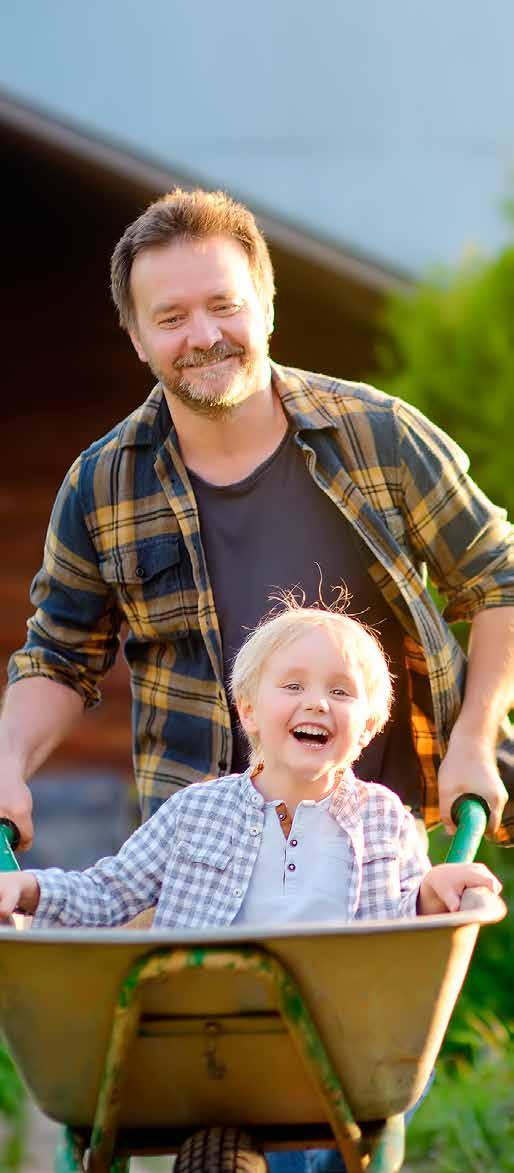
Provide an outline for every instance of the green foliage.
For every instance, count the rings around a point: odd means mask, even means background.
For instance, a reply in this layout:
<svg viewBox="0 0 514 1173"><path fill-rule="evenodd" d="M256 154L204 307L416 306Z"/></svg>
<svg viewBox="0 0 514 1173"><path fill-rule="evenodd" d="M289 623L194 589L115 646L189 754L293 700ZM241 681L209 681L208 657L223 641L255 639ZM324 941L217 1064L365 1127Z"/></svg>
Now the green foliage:
<svg viewBox="0 0 514 1173"><path fill-rule="evenodd" d="M438 1066L435 1082L428 1096L409 1126L407 1137L407 1168L416 1173L468 1173L488 1171L496 1173L514 1173L514 1114L512 1110L512 1090L514 1086L514 1038L511 1032L491 1016L484 1020L470 1016L467 1023L467 1046L471 1045L470 1061L448 1055Z"/></svg>
<svg viewBox="0 0 514 1173"><path fill-rule="evenodd" d="M514 249L513 245L491 260L476 256L465 260L454 271L440 270L414 287L410 296L392 295L383 315L383 340L378 352L379 382L382 387L414 404L453 437L471 457L471 474L492 500L514 512L514 483L510 442L514 380Z"/></svg>
<svg viewBox="0 0 514 1173"><path fill-rule="evenodd" d="M512 969L512 959L514 955L514 918L511 912L499 924L483 927L480 932L467 977L452 1017L443 1048L443 1054L459 1052L463 1058L470 1058L469 1031L464 1026L475 1014L484 1015L492 1014L504 1021L514 1021L514 1003ZM483 841L476 859L483 862L501 879L503 886L502 896L508 909L514 909L514 849L500 848L489 842ZM446 855L450 841L441 828L430 833L430 857L433 864L442 862Z"/></svg>
<svg viewBox="0 0 514 1173"><path fill-rule="evenodd" d="M21 1170L25 1147L26 1123L26 1093L10 1056L6 1049L0 1045L0 1115L2 1142L0 1146L0 1173L16 1173Z"/></svg>

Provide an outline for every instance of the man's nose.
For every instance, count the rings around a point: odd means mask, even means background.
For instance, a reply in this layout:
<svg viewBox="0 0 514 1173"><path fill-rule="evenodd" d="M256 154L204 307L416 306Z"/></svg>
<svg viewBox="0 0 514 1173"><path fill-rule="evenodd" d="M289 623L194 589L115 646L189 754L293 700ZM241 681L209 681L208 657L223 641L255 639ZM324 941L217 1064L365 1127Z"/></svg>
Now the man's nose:
<svg viewBox="0 0 514 1173"><path fill-rule="evenodd" d="M203 311L198 311L190 316L187 339L190 349L195 349L208 350L217 342L222 338L222 332L217 321L209 314Z"/></svg>

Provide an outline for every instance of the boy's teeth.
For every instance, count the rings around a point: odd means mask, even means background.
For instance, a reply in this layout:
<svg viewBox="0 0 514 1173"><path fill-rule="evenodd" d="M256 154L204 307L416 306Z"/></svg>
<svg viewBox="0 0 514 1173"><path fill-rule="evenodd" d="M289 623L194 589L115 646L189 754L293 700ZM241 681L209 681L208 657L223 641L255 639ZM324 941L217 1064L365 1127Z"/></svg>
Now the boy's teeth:
<svg viewBox="0 0 514 1173"><path fill-rule="evenodd" d="M318 744L325 744L329 737L328 731L319 726L304 725L295 727L290 731L298 740L309 739L314 741Z"/></svg>

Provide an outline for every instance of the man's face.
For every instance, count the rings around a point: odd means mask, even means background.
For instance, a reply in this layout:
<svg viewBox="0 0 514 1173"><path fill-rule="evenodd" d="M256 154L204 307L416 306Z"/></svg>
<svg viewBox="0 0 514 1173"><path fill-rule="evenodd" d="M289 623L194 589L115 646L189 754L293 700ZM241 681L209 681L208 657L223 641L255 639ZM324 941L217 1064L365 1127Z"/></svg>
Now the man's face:
<svg viewBox="0 0 514 1173"><path fill-rule="evenodd" d="M270 378L267 366L268 338L272 323L271 307L265 307L255 288L244 249L234 239L224 236L214 236L201 240L181 241L144 250L135 257L131 275L131 286L135 320L130 335L140 359L148 364L165 389L197 412L213 417L219 416L265 386Z"/></svg>

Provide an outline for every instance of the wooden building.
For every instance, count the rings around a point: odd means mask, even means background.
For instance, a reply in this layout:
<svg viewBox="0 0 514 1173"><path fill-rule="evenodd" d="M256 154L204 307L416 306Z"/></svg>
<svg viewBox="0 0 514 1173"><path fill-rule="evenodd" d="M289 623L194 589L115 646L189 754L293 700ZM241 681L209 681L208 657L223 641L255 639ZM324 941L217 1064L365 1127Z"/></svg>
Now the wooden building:
<svg viewBox="0 0 514 1173"><path fill-rule="evenodd" d="M30 581L40 564L46 524L57 487L76 454L134 408L152 387L149 371L139 363L126 336L119 330L108 293L109 256L124 228L151 200L178 182L190 187L194 177L176 174L57 123L29 109L5 100L0 103L0 132L4 169L2 319L4 327L3 445L0 472L0 522L4 555L0 586L0 653L3 674L9 653L24 641ZM281 362L352 378L369 374L373 366L377 312L385 289L402 285L401 278L365 260L319 242L282 223L259 217L271 247L278 287L276 328L272 354ZM58 751L54 764L102 765L130 775L130 696L125 662L121 656L105 683L104 703L87 716L72 738Z"/></svg>

